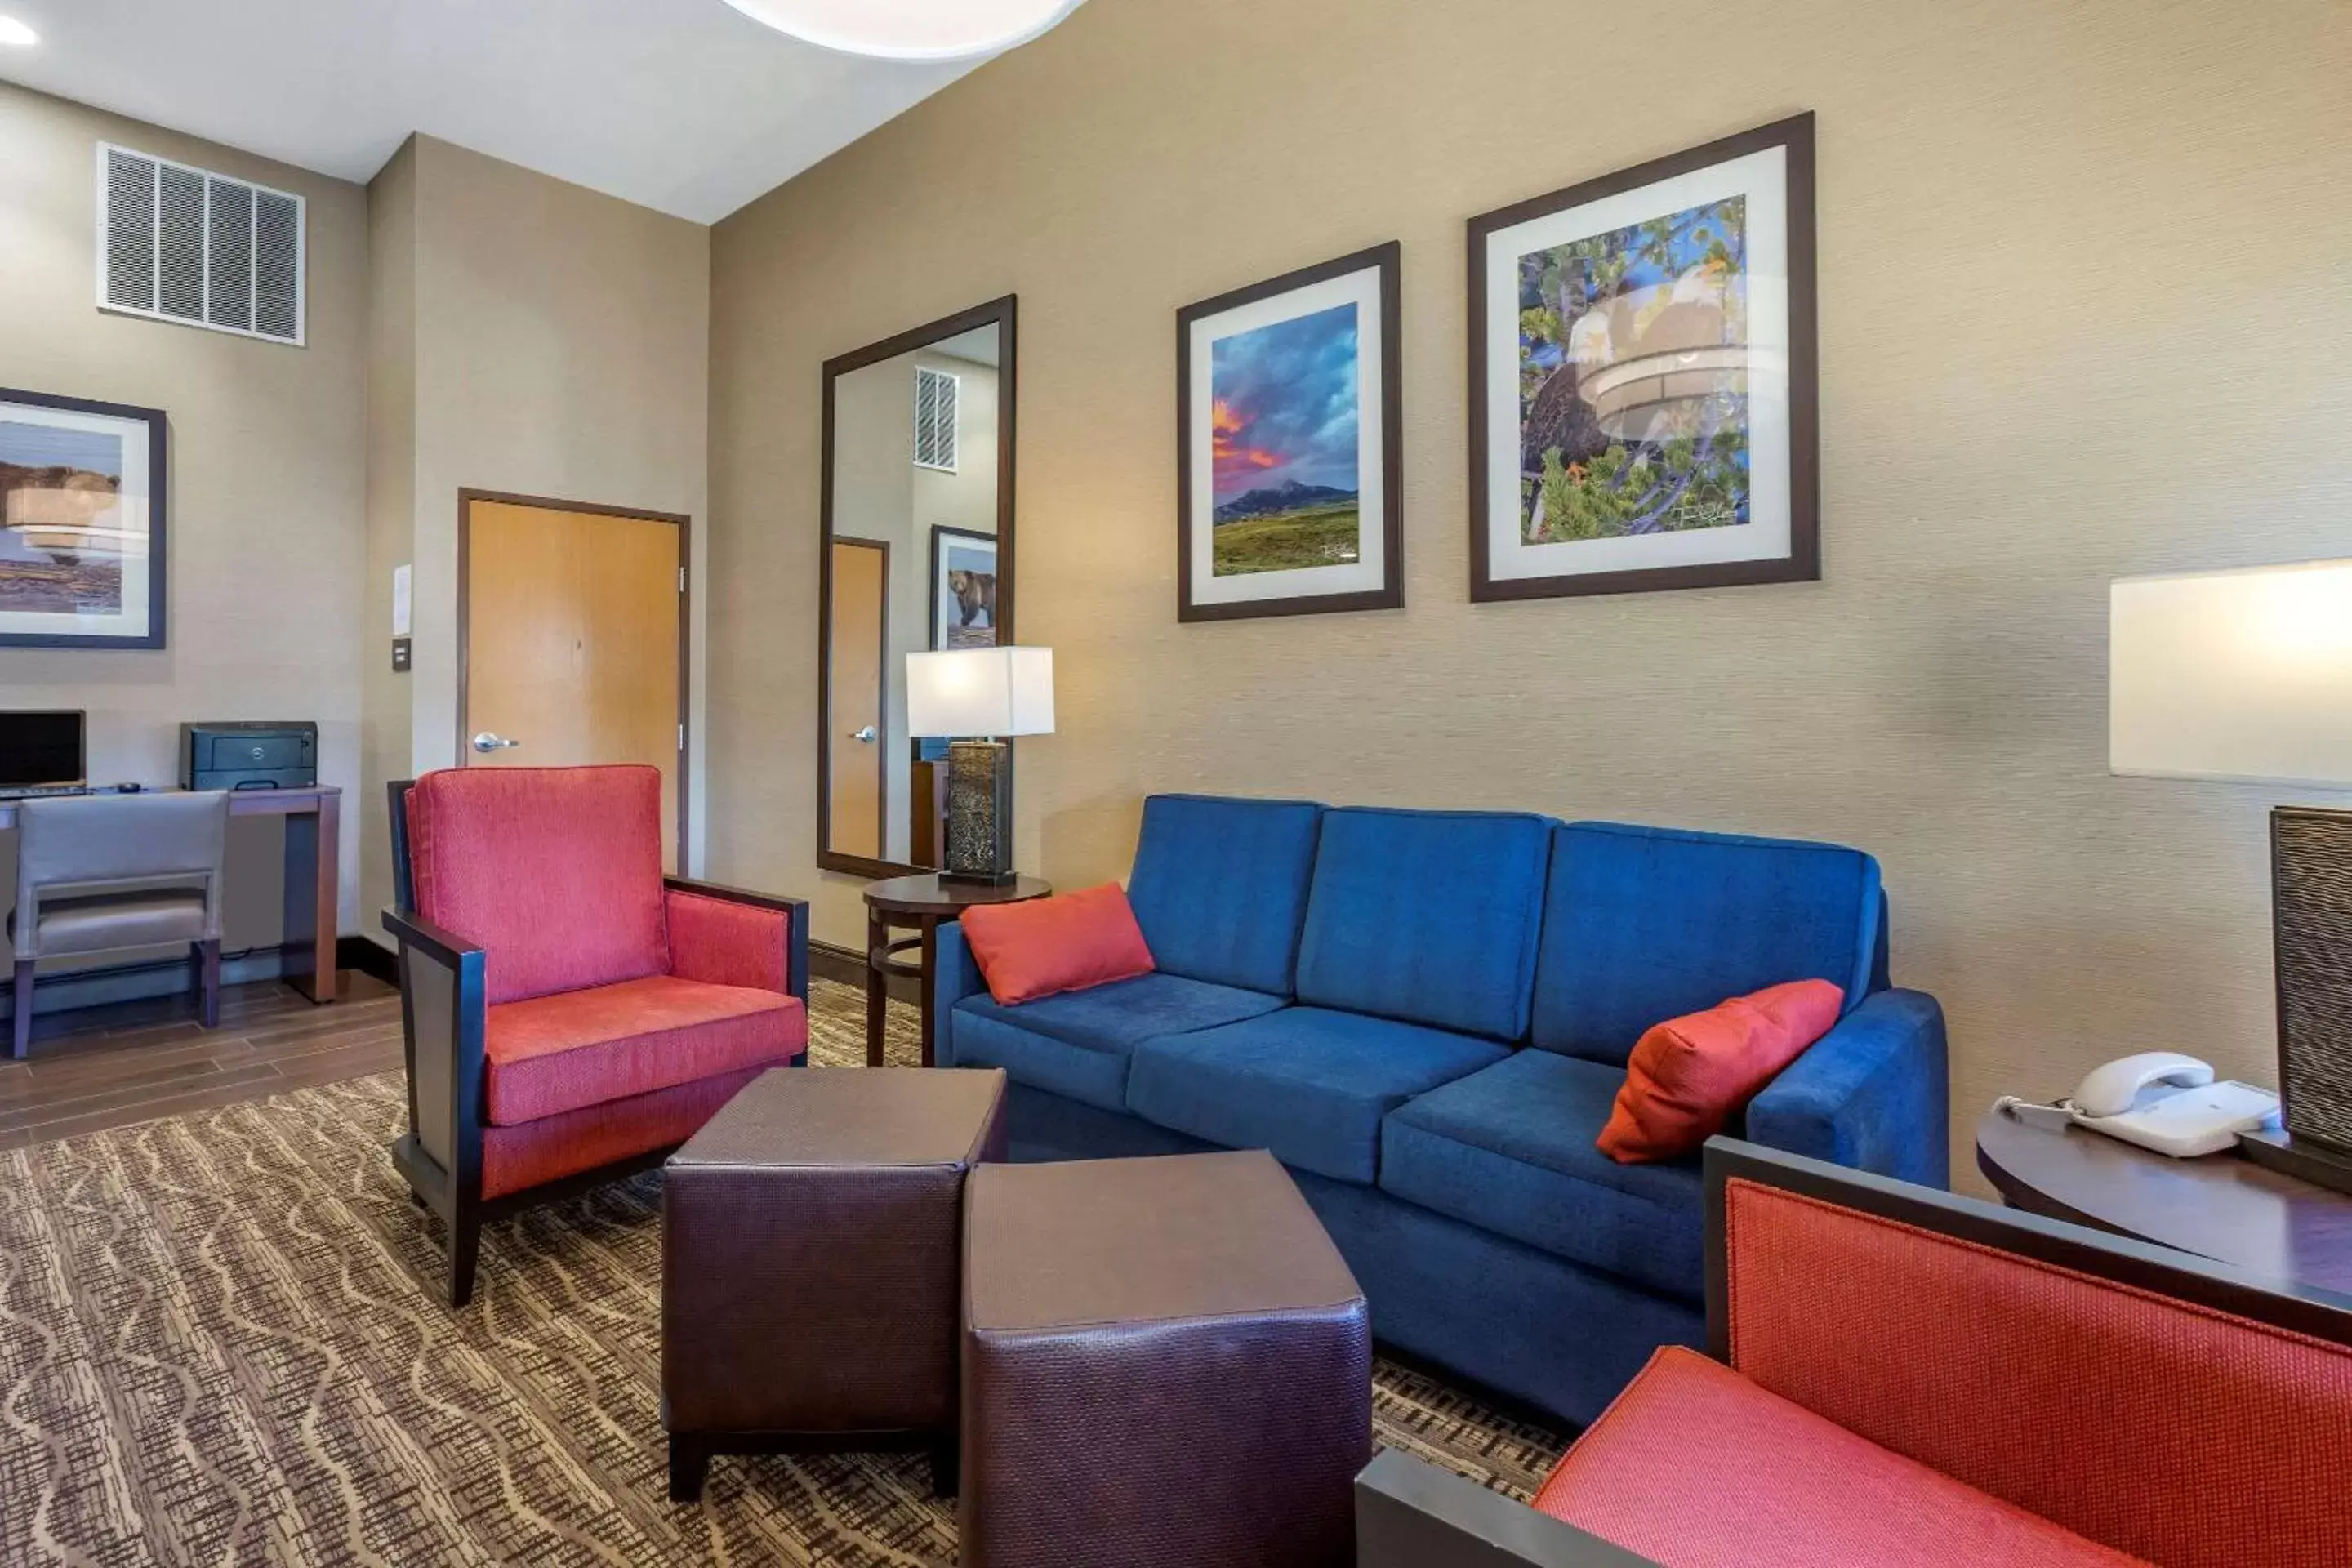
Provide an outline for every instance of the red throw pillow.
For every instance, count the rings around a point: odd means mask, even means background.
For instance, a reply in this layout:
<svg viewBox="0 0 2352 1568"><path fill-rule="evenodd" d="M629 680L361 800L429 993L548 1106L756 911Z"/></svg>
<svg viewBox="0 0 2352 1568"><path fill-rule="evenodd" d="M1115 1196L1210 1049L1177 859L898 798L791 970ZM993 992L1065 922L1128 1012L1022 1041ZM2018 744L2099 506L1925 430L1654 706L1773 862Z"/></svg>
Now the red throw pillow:
<svg viewBox="0 0 2352 1568"><path fill-rule="evenodd" d="M1671 1160L1690 1153L1716 1133L1777 1075L1836 1023L1843 1003L1843 990L1830 982L1815 979L1779 984L1650 1027L1634 1047L1610 1120L1597 1141L1597 1148L1620 1163Z"/></svg>
<svg viewBox="0 0 2352 1568"><path fill-rule="evenodd" d="M964 912L959 922L994 1001L1011 1005L1153 973L1155 965L1123 888L1107 885L1021 903L977 907Z"/></svg>

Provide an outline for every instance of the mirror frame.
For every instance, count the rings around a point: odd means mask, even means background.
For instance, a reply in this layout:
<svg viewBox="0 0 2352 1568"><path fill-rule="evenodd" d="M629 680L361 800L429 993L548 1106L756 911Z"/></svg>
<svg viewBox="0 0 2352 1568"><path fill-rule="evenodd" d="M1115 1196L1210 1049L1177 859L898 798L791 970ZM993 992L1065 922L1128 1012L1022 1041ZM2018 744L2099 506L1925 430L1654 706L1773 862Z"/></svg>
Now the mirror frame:
<svg viewBox="0 0 2352 1568"><path fill-rule="evenodd" d="M1017 557L1014 534L1015 428L1017 418L1016 295L1010 294L830 359L823 366L818 624L815 857L818 868L877 879L926 873L938 868L837 851L830 848L830 793L833 729L830 697L835 519L835 384L839 377L987 325L999 331L996 519L998 548L996 627L1000 646L1013 643Z"/></svg>

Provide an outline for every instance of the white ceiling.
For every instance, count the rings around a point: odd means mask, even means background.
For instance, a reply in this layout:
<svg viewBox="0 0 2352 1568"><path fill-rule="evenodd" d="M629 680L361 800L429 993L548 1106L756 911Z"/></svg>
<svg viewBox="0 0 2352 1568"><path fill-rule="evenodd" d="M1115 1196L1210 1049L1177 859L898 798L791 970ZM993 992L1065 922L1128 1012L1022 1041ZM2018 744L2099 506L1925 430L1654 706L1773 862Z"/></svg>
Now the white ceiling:
<svg viewBox="0 0 2352 1568"><path fill-rule="evenodd" d="M0 14L21 18L41 35L36 48L0 50L0 78L335 176L365 182L415 130L683 217L714 222L971 69L971 64L906 65L856 58L800 43L752 21L720 0L0 0Z"/></svg>

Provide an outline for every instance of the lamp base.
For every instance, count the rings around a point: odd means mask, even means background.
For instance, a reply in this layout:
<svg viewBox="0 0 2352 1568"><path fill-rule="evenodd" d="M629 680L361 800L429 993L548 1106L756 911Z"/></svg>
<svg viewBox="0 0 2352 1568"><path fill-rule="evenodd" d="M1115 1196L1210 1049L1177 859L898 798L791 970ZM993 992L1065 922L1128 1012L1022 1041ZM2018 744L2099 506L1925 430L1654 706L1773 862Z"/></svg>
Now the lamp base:
<svg viewBox="0 0 2352 1568"><path fill-rule="evenodd" d="M999 741L955 741L949 747L945 851L940 875L943 881L1000 886L1015 880L1011 845L1012 826L1010 748Z"/></svg>
<svg viewBox="0 0 2352 1568"><path fill-rule="evenodd" d="M2352 1158L2283 1131L2261 1131L2240 1134L2240 1150L2252 1163L2335 1191L2352 1194Z"/></svg>

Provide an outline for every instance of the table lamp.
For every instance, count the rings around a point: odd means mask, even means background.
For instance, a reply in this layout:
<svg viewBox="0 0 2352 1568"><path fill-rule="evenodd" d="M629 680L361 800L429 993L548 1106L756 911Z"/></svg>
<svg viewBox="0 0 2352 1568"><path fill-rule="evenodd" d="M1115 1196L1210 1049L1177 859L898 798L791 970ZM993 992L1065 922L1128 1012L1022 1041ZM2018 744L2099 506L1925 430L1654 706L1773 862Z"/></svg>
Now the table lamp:
<svg viewBox="0 0 2352 1568"><path fill-rule="evenodd" d="M2245 782L2317 789L2352 789L2352 560L2116 581L2110 600L2110 760L2116 774ZM2284 1131L2246 1135L2240 1145L2254 1160L2341 1191L2352 1192L2352 811L2276 805L2271 813L2274 956Z"/></svg>
<svg viewBox="0 0 2352 1568"><path fill-rule="evenodd" d="M908 730L914 737L950 739L942 879L998 885L1013 881L1010 751L1002 738L1054 732L1053 650L1045 647L1001 647L908 654Z"/></svg>

